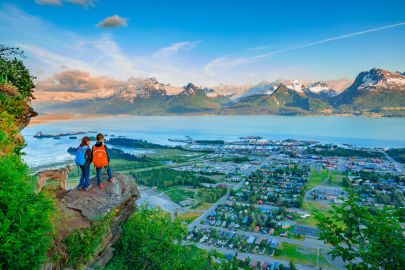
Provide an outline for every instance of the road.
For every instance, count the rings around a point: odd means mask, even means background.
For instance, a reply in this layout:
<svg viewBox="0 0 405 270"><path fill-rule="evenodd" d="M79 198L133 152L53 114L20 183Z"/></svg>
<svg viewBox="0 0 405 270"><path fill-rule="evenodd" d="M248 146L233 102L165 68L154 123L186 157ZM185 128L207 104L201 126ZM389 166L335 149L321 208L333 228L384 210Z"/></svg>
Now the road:
<svg viewBox="0 0 405 270"><path fill-rule="evenodd" d="M382 149L378 149L379 151L380 152L385 155L386 158L392 163L393 163L396 168L400 173L404 173L405 171L404 167L398 162L390 156Z"/></svg>
<svg viewBox="0 0 405 270"><path fill-rule="evenodd" d="M278 259L275 259L269 256L246 253L240 252L233 249L224 248L209 246L204 244L198 243L196 243L197 247L207 250L207 251L215 249L218 252L224 254L229 254L233 255L237 254L237 257L242 260L249 258L254 261L259 261L261 262L266 261L269 263L274 263L276 262L283 265L288 266L290 261ZM320 268L317 268L305 265L297 264L295 262L295 266L300 270L316 270Z"/></svg>
<svg viewBox="0 0 405 270"><path fill-rule="evenodd" d="M188 225L188 231L191 231L194 227L199 225L201 222L203 220L213 211L217 208L217 206L226 201L229 196L229 192L228 192L209 208L200 216ZM265 164L269 159L270 158L266 158L261 164L256 166L252 166L247 170L245 172L246 175L250 175L252 172L257 170L263 166L265 165ZM243 179L231 188L235 191L238 190L245 182L247 180Z"/></svg>
<svg viewBox="0 0 405 270"><path fill-rule="evenodd" d="M305 240L300 240L292 239L284 237L272 236L264 234L252 232L248 232L239 230L232 230L225 228L214 226L199 224L199 227L204 229L213 228L220 232L224 232L241 235L242 236L249 236L260 237L269 240L277 239L280 243L286 243L304 246L314 248L331 249L331 247L325 244L321 241L316 239L308 238L303 239Z"/></svg>
<svg viewBox="0 0 405 270"><path fill-rule="evenodd" d="M229 196L229 192L228 192L209 208L201 215L196 219L188 225L188 231L194 230L193 229L194 227L200 224L202 220L203 220L213 211L217 208L217 206L223 203L227 200ZM238 189L245 183L245 180L243 179L234 186L231 188L236 191Z"/></svg>

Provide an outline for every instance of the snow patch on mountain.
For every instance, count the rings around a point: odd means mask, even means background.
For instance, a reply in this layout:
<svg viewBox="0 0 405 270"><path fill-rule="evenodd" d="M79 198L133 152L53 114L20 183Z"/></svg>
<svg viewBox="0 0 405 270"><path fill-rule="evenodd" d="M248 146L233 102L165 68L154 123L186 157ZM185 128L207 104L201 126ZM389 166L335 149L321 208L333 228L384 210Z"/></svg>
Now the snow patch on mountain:
<svg viewBox="0 0 405 270"><path fill-rule="evenodd" d="M372 70L360 73L358 81L359 83L358 90L368 90L385 89L383 88L390 89L405 89L405 77L401 74L380 69L373 68Z"/></svg>
<svg viewBox="0 0 405 270"><path fill-rule="evenodd" d="M293 90L297 92L304 93L305 85L300 82L301 81L295 80L293 80L291 81L287 83L286 82L286 87L289 89Z"/></svg>
<svg viewBox="0 0 405 270"><path fill-rule="evenodd" d="M305 90L306 93L310 92L311 93L319 95L323 95L331 97L335 96L339 93L336 90L330 87L324 82L317 82L309 84Z"/></svg>

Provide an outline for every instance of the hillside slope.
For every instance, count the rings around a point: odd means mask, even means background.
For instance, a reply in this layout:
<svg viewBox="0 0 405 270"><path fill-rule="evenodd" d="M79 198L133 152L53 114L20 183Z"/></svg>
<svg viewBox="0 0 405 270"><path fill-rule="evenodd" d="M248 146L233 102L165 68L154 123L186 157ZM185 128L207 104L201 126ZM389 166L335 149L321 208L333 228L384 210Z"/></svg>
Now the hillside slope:
<svg viewBox="0 0 405 270"><path fill-rule="evenodd" d="M325 102L321 100L307 97L304 92L291 89L282 84L270 95L255 95L242 98L235 103L221 111L222 113L231 114L238 114L239 112L243 112L243 114L273 114L294 115L299 114L322 113L327 113L331 112L331 107Z"/></svg>
<svg viewBox="0 0 405 270"><path fill-rule="evenodd" d="M369 71L361 72L356 78L353 84L339 95L332 99L332 104L342 112L357 113L379 113L390 116L393 115L405 115L405 76L384 70L375 68Z"/></svg>

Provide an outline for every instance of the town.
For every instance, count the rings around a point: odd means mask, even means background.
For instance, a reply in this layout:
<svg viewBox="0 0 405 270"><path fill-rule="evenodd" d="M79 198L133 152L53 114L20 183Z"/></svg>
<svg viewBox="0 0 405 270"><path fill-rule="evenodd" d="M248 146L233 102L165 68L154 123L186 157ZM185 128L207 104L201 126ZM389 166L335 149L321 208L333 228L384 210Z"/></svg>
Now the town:
<svg viewBox="0 0 405 270"><path fill-rule="evenodd" d="M287 140L269 140L256 136L242 137L235 141L179 139L169 139L171 145L159 145L140 140L118 137L111 135L107 143L112 146L113 164L114 170L128 173L134 177L142 192L141 202L161 208L187 227L188 232L184 240L184 245L193 244L208 251L215 250L228 258L236 257L242 264L251 269L287 269L292 262L298 269L344 269L342 260L332 258L328 253L332 247L318 239L320 233L314 213L315 210L325 214L335 205L341 205L347 197L349 189L362 197L361 204L373 207L400 207L404 206L405 178L403 165L391 157L388 149L365 148L348 145L323 144L313 141ZM148 150L141 154L133 155L126 153L129 148Z"/></svg>

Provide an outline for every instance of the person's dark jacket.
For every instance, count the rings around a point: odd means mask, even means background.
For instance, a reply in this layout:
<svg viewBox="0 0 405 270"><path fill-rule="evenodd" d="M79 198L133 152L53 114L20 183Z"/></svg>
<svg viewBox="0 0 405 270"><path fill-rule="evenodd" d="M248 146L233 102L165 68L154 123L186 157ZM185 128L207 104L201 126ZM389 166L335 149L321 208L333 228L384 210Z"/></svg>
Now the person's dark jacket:
<svg viewBox="0 0 405 270"><path fill-rule="evenodd" d="M106 152L108 160L108 162L110 162L110 158L108 149L106 145L104 143L104 145ZM96 142L95 146L98 147L102 146L103 144L103 142Z"/></svg>

